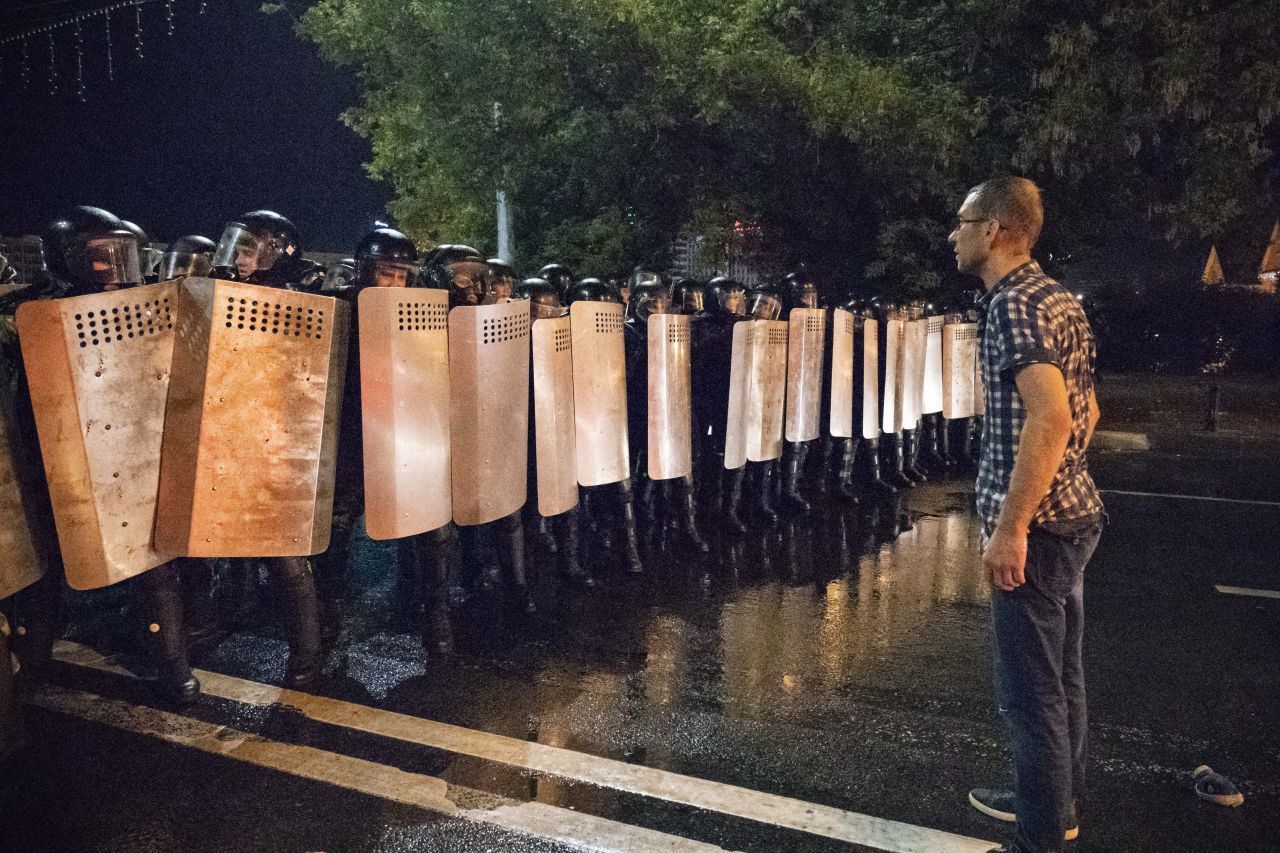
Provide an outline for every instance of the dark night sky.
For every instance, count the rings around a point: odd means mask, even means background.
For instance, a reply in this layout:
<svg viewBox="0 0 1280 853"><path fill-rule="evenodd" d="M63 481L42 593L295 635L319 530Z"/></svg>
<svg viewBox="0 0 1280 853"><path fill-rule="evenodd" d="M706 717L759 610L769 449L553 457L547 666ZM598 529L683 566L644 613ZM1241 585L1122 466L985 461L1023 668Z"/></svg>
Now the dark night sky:
<svg viewBox="0 0 1280 853"><path fill-rule="evenodd" d="M260 0L208 0L206 15L198 16L199 0L174 0L175 35L167 37L163 2L142 7L144 60L136 58L133 9L115 11L111 20L116 82L107 81L103 18L83 21L86 104L75 98L75 39L69 27L54 34L63 91L50 97L47 36L30 41L30 88L20 89L17 45L0 46L0 234L37 233L62 210L77 203L95 204L142 225L156 242L199 232L216 240L225 221L251 209L271 208L289 217L300 228L303 250L348 252L376 217L383 216L389 191L366 177L361 164L370 156L367 143L338 120L341 112L359 99L359 84L352 71L324 63L314 46L296 37L289 15L259 13ZM19 30L19 8L42 0L0 0L0 38ZM105 5L103 0L63 0L34 12L46 15Z"/></svg>

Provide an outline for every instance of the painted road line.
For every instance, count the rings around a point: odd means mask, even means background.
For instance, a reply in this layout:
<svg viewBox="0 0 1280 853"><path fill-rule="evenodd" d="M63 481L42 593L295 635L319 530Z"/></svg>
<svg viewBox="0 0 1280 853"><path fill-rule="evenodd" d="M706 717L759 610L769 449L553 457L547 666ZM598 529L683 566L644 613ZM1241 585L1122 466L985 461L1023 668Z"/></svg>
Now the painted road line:
<svg viewBox="0 0 1280 853"><path fill-rule="evenodd" d="M1220 585L1215 585L1216 591L1223 594L1264 598L1280 599L1280 591Z"/></svg>
<svg viewBox="0 0 1280 853"><path fill-rule="evenodd" d="M612 789L658 799L894 853L985 853L995 846L992 842L884 819L806 801L508 737L205 671L196 671L205 693L216 697L259 706L285 705L319 722ZM59 660L110 672L129 673L90 648L62 640L55 651Z"/></svg>
<svg viewBox="0 0 1280 853"><path fill-rule="evenodd" d="M1167 493L1154 493L1138 491L1132 491L1109 489L1101 489L1102 494L1170 499L1187 500L1257 506L1280 507L1280 502L1248 499L1229 498L1210 496Z"/></svg>
<svg viewBox="0 0 1280 853"><path fill-rule="evenodd" d="M307 746L279 742L219 725L76 690L47 686L35 694L30 702L41 708L284 773L438 813L596 851L689 851L693 853L720 851L720 847L539 802L520 802L446 782L442 779Z"/></svg>

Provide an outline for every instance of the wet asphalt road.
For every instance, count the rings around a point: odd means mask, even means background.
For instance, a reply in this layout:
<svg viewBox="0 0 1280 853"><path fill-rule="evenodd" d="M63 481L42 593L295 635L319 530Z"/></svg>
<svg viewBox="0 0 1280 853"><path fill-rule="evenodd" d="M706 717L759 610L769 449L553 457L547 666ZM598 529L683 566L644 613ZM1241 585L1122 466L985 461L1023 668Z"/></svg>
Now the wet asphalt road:
<svg viewBox="0 0 1280 853"><path fill-rule="evenodd" d="M512 617L493 597L473 598L457 616L458 653L450 659L425 659L393 601L394 573L382 546L361 542L355 581L363 591L317 692L341 700L977 838L1000 841L1003 827L978 815L964 801L967 788L1008 780L1007 753L991 695L987 590L976 559L977 531L968 484L950 480L918 488L898 505L849 510L822 504L806 517L716 548L712 560L651 553L649 575L631 580L610 572L599 591L566 591L542 567L537 618ZM1091 789L1075 851L1259 851L1280 849L1280 665L1280 600L1220 595L1213 584L1279 590L1280 506L1108 494L1110 525L1088 570L1086 655L1092 736ZM27 711L32 745L0 795L0 850L137 851L326 850L560 850L568 845L212 755L37 706ZM443 779L456 800L541 803L731 849L773 851L863 849L804 832L318 723L292 711L208 697L184 714L196 720ZM253 626L227 637L199 662L205 670L278 685L285 647L268 607ZM111 617L122 598L108 591L75 597L72 639L131 662L131 640ZM132 679L60 664L54 675L56 686L141 706L154 705L144 687ZM1162 464L1116 455L1093 464L1103 488L1163 492ZM1247 799L1239 810L1201 804L1190 790L1190 770L1205 762L1237 781ZM1232 496L1231 474L1199 493Z"/></svg>

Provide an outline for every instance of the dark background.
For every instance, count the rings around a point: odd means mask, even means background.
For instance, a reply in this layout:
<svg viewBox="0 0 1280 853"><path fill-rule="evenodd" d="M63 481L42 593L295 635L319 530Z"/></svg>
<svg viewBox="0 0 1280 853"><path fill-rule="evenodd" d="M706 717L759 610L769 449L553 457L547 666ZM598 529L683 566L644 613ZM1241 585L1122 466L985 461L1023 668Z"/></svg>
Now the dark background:
<svg viewBox="0 0 1280 853"><path fill-rule="evenodd" d="M21 50L17 44L0 45L0 234L39 233L60 211L81 202L100 206L141 225L155 242L166 242L185 233L200 233L216 240L225 221L255 208L274 209L293 220L301 232L303 250L349 252L374 219L384 215L388 189L367 179L361 163L369 157L368 145L341 122L340 113L358 100L359 84L352 72L323 63L314 46L295 37L290 13L262 14L258 0L208 0L206 14L199 15L200 0L173 0L174 36L168 37L164 2L142 6L143 60L137 58L133 8L111 12L115 82L107 80L104 20L99 15L82 21L85 103L77 97L75 36L70 26L54 32L60 90L50 96L48 36L29 39L29 86L20 87ZM103 1L0 0L0 38L78 11L102 8Z"/></svg>

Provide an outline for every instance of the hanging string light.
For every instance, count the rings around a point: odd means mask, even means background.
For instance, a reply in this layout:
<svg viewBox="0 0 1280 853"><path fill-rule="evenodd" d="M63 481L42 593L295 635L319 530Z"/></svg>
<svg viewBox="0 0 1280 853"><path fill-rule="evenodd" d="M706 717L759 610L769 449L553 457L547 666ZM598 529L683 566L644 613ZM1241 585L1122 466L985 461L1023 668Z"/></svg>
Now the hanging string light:
<svg viewBox="0 0 1280 853"><path fill-rule="evenodd" d="M29 58L28 45L26 39L21 40L21 70L20 74L22 86L24 90L28 88L29 84Z"/></svg>
<svg viewBox="0 0 1280 853"><path fill-rule="evenodd" d="M57 94L57 79L56 64L55 45L52 31L48 35L49 57L49 75L48 79L50 96Z"/></svg>
<svg viewBox="0 0 1280 853"><path fill-rule="evenodd" d="M109 82L114 82L114 74L113 51L111 28L110 8L104 11L106 49L106 62L107 74Z"/></svg>
<svg viewBox="0 0 1280 853"><path fill-rule="evenodd" d="M175 29L174 20L173 0L165 0L165 5L167 29L168 36L173 37Z"/></svg>
<svg viewBox="0 0 1280 853"><path fill-rule="evenodd" d="M78 97L81 102L85 102L85 89L83 77L83 36L79 18L77 18L75 23L74 30L76 54L76 84Z"/></svg>
<svg viewBox="0 0 1280 853"><path fill-rule="evenodd" d="M136 55L139 60L144 59L141 9L141 5L135 6L135 17Z"/></svg>

